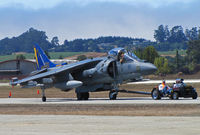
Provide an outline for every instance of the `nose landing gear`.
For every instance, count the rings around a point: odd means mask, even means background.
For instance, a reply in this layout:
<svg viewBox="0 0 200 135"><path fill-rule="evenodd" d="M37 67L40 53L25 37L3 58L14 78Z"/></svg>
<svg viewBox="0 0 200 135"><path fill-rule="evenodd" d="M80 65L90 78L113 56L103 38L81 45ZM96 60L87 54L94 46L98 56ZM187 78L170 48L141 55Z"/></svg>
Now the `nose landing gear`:
<svg viewBox="0 0 200 135"><path fill-rule="evenodd" d="M112 100L116 100L118 93L119 92L111 90L109 93L109 99Z"/></svg>

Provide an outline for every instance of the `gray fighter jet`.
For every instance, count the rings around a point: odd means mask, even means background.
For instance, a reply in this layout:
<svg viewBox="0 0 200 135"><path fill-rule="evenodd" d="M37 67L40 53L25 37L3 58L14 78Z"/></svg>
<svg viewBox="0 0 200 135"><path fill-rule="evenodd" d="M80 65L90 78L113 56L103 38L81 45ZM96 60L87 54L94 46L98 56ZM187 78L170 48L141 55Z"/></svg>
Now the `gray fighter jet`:
<svg viewBox="0 0 200 135"><path fill-rule="evenodd" d="M134 54L125 50L124 48L116 48L109 51L107 57L103 57L87 59L82 61L70 64L65 64L57 65L52 63L47 57L41 48L37 44L34 49L38 70L33 72L31 75L23 79L19 80L14 77L10 83L13 86L20 84L23 88L38 87L42 88L42 101L46 102L45 89L52 87L55 87L67 92L68 91L74 88L77 95L77 100L88 100L89 96L89 92L109 91L109 97L111 100L115 100L119 91L118 86L124 82L138 80L136 79L141 78L142 75L146 75L154 73L158 69L152 64L141 60Z"/></svg>

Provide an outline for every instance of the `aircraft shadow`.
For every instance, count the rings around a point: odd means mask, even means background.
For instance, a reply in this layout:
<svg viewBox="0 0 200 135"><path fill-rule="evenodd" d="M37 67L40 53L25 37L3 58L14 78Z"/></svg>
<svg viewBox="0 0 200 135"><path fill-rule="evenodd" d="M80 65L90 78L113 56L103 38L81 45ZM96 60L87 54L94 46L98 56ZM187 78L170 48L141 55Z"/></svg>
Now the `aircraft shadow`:
<svg viewBox="0 0 200 135"><path fill-rule="evenodd" d="M108 98L92 98L88 100L78 100L75 98L51 98L47 99L46 103L47 102L71 102L72 101L83 102L98 101L123 101L121 100L125 101L128 100L126 101L131 100L136 100L134 101L139 100L148 100L146 101L151 100L153 99L149 98L141 97L142 98L139 97L135 98L119 98L115 100L111 100Z"/></svg>
<svg viewBox="0 0 200 135"><path fill-rule="evenodd" d="M135 101L143 100L148 101L152 101L153 99L149 97L136 97L130 98L130 97L128 98L119 98L115 100L111 100L108 98L92 98L88 100L78 100L75 98L51 98L47 99L46 103L47 102L70 102L77 101L77 103L81 102L85 102L98 101L112 101L110 102L114 101L118 102L116 101L127 101L125 100L130 101L128 100ZM191 98L181 98L177 100L172 100L168 98L164 98L160 100L154 100L157 101L175 101L179 102L177 101L190 100L194 100Z"/></svg>

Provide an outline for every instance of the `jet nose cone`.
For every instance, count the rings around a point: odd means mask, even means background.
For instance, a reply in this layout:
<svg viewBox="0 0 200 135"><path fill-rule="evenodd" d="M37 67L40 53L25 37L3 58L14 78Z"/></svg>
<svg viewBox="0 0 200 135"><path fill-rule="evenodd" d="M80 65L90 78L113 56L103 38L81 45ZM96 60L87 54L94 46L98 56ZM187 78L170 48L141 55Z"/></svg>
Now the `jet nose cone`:
<svg viewBox="0 0 200 135"><path fill-rule="evenodd" d="M152 73L156 72L157 71L157 67L154 65L150 63L151 64L150 69Z"/></svg>
<svg viewBox="0 0 200 135"><path fill-rule="evenodd" d="M142 70L141 68L143 74L145 75L152 74L156 71L157 71L157 67L151 63L146 63L142 66Z"/></svg>

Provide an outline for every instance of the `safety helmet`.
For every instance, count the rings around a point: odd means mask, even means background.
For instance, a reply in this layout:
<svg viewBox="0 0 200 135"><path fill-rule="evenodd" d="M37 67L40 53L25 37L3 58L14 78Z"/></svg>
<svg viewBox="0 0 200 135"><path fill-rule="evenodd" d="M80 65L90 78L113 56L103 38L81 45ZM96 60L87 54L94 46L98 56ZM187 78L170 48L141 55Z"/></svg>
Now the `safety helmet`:
<svg viewBox="0 0 200 135"><path fill-rule="evenodd" d="M181 83L181 79L176 79L176 83Z"/></svg>
<svg viewBox="0 0 200 135"><path fill-rule="evenodd" d="M163 80L162 83L165 84L165 80Z"/></svg>

